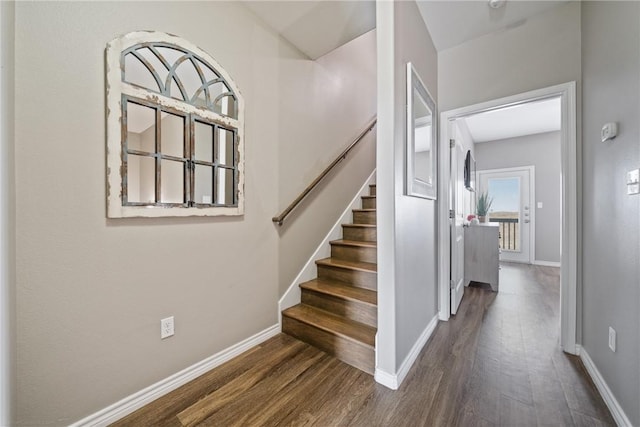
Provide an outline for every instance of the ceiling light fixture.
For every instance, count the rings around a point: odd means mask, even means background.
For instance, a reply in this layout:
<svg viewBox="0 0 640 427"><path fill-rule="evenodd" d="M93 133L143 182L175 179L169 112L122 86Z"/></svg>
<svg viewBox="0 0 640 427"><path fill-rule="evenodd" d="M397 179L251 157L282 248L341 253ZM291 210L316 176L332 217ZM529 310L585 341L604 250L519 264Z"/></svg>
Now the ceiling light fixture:
<svg viewBox="0 0 640 427"><path fill-rule="evenodd" d="M506 0L488 0L488 3L491 8L496 9L497 9L503 6L506 2Z"/></svg>

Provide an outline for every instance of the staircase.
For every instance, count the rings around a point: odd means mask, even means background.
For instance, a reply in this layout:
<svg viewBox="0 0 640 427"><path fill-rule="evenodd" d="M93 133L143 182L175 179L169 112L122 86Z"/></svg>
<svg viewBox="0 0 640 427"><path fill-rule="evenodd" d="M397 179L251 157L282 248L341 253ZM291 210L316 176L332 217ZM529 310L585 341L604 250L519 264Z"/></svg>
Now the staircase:
<svg viewBox="0 0 640 427"><path fill-rule="evenodd" d="M318 274L317 278L299 285L301 289L301 303L282 312L282 326L283 332L319 348L345 362L372 375L375 368L375 337L377 325L377 275L376 186L371 184L369 190L370 196L362 196L362 209L353 209L353 224L343 224L343 239L331 242L331 258L316 260Z"/></svg>

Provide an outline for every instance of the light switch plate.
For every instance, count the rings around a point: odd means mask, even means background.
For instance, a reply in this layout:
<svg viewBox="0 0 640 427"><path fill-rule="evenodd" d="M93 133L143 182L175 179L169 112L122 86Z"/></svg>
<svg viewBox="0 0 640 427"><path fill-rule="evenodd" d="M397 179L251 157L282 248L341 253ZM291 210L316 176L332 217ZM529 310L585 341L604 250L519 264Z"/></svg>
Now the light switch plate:
<svg viewBox="0 0 640 427"><path fill-rule="evenodd" d="M601 140L603 143L610 140L614 139L617 135L617 123L613 122L609 122L611 123L607 123L602 127L601 134Z"/></svg>
<svg viewBox="0 0 640 427"><path fill-rule="evenodd" d="M537 202L537 207L538 209L542 209L543 207L543 203L541 202Z"/></svg>
<svg viewBox="0 0 640 427"><path fill-rule="evenodd" d="M631 171L627 172L627 184L632 184L639 183L640 181L640 169L636 169Z"/></svg>
<svg viewBox="0 0 640 427"><path fill-rule="evenodd" d="M616 331L611 327L609 327L609 331L608 344L610 349L614 352L616 351Z"/></svg>
<svg viewBox="0 0 640 427"><path fill-rule="evenodd" d="M629 195L633 195L640 194L640 183L637 183L633 184L628 184L627 187L627 194Z"/></svg>

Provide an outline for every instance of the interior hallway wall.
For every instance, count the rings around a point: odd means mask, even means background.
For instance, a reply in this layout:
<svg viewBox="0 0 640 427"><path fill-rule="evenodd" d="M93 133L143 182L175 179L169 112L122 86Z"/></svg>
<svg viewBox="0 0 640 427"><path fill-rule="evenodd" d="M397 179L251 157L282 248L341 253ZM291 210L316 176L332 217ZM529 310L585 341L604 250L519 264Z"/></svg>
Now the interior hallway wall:
<svg viewBox="0 0 640 427"><path fill-rule="evenodd" d="M640 95L640 2L584 2L582 13L582 40L584 167L583 181L584 185L582 208L584 221L582 230L584 242L583 283L583 345L633 425L640 425L640 338L639 334L640 314L640 195L626 195L626 172L640 167ZM614 140L606 143L600 142L600 128L609 121L618 122L619 134ZM617 333L617 346L615 354L608 347L608 327L613 327Z"/></svg>
<svg viewBox="0 0 640 427"><path fill-rule="evenodd" d="M239 2L159 2L151 4L146 2L17 2L16 9L15 48L16 211L17 291L17 422L26 425L68 425L251 336L277 323L279 288L279 235L271 220L281 206L281 187L289 191L295 181L304 181L303 171L317 172L319 161L296 144L312 145L336 136L323 130L327 119L347 111L353 92L339 90L353 80L342 80L341 69L334 62L313 64ZM121 34L146 28L179 35L210 53L236 81L246 101L245 216L229 217L105 219L105 45ZM175 315L176 335L160 341L159 319ZM326 157L334 155L342 141L325 145ZM365 123L359 119L348 122L357 129ZM295 163L287 176L279 171ZM346 59L344 68L357 67ZM353 136L343 129L341 139ZM285 176L291 181L280 185Z"/></svg>
<svg viewBox="0 0 640 427"><path fill-rule="evenodd" d="M379 125L377 147L378 199L378 278L379 323L377 349L377 370L390 375L396 375L437 311L436 242L436 201L405 195L406 90L406 63L411 62L436 103L438 99L437 77L437 53L414 1L401 2L378 3L378 42L379 56L378 103ZM446 201L446 195L439 195L441 201Z"/></svg>
<svg viewBox="0 0 640 427"><path fill-rule="evenodd" d="M286 57L288 72L281 75L280 85L286 96L277 99L281 136L279 150L280 166L278 170L279 194L277 211L282 211L357 137L376 114L376 32L373 30L315 60ZM334 224L375 167L375 127L356 147L290 215L282 227L278 227L279 236L279 295L284 293Z"/></svg>
<svg viewBox="0 0 640 427"><path fill-rule="evenodd" d="M572 1L525 20L516 27L482 36L438 53L438 86L440 97L440 111L445 111L571 81L577 81L579 92L580 70L580 2Z"/></svg>
<svg viewBox="0 0 640 427"><path fill-rule="evenodd" d="M14 185L15 179L14 156L15 151L14 140L14 67L15 53L14 46L15 2L0 2L0 425L14 425L15 405L15 345L16 341L15 326L15 191Z"/></svg>
<svg viewBox="0 0 640 427"><path fill-rule="evenodd" d="M561 257L560 251L561 225L561 136L559 131L544 133L475 144L476 160L478 170L483 170L535 165L535 196L531 194L531 202L530 209L535 210L535 255L532 261L560 263ZM537 203L543 203L543 208L537 208Z"/></svg>

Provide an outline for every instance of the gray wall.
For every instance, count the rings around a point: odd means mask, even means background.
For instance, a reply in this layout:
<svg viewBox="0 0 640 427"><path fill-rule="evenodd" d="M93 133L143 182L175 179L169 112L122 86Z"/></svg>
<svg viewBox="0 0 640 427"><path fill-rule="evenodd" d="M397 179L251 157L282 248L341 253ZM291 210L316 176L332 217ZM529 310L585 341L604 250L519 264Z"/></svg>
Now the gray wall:
<svg viewBox="0 0 640 427"><path fill-rule="evenodd" d="M15 268L15 243L14 210L15 203L14 174L14 35L15 2L0 2L0 144L0 425L11 425L15 407Z"/></svg>
<svg viewBox="0 0 640 427"><path fill-rule="evenodd" d="M397 321L396 366L399 368L431 319L437 314L436 245L436 201L404 196L405 167L406 115L406 63L411 62L438 106L437 69L437 53L417 6L413 1L396 2L395 13L395 87L396 93L395 104L395 115L396 137L394 142L396 149L394 159L396 172L395 178L396 276L396 317Z"/></svg>
<svg viewBox="0 0 640 427"><path fill-rule="evenodd" d="M560 262L561 210L561 152L560 148L561 138L560 131L552 132L483 143L475 144L475 156L478 171L490 169L507 168L521 166L535 166L535 197L532 196L531 209L535 209L535 261ZM543 208L537 209L536 202L543 202Z"/></svg>
<svg viewBox="0 0 640 427"><path fill-rule="evenodd" d="M433 200L404 196L406 123L406 62L411 62L437 103L437 54L415 2L378 2L377 16L378 46L378 130L377 149L378 215L378 280L379 322L377 352L377 369L389 374L396 374L420 336L437 311L436 250L436 204Z"/></svg>
<svg viewBox="0 0 640 427"><path fill-rule="evenodd" d="M279 85L287 95L276 98L281 132L279 150L280 166L278 170L278 210L284 209L352 142L376 114L376 34L373 30L334 50L315 61L291 59L286 62L290 72L282 75ZM375 167L375 132L370 132L349 155L290 216L283 226L279 228L279 294L283 295L301 269Z"/></svg>
<svg viewBox="0 0 640 427"><path fill-rule="evenodd" d="M358 86L350 84L360 71L352 59L337 55L332 61L310 61L238 2L76 2L16 2L15 39L15 110L16 218L12 228L16 229L17 417L22 425L67 425L278 323L277 303L280 292L280 236L271 219L287 200L364 126L364 119L349 116L358 103L352 99L368 89L366 101L372 104L373 88L366 88L366 79ZM142 218L111 220L105 218L105 112L104 51L106 43L122 33L149 28L182 36L211 54L235 80L246 101L245 216L231 218ZM349 201L374 167L372 142L368 143L330 180L332 185L345 186L325 199L339 214L345 206L338 204L347 192ZM159 319L175 315L176 334L168 340L159 340ZM351 176L349 165L360 154L366 158ZM320 242L309 240L299 247L302 253ZM323 215L328 210L304 211L306 216ZM338 134L324 131L332 122ZM367 120L373 111L362 111Z"/></svg>
<svg viewBox="0 0 640 427"><path fill-rule="evenodd" d="M580 2L570 2L542 14L530 18L511 28L483 36L438 53L438 82L440 102L439 109L443 111L475 104L481 102L580 79Z"/></svg>
<svg viewBox="0 0 640 427"><path fill-rule="evenodd" d="M583 216L583 345L634 426L640 425L640 341L639 336L640 314L640 195L626 196L625 172L640 167L640 104L640 2L583 2L582 14L583 134L584 187L582 204ZM619 122L619 136L611 142L600 143L600 130L602 125L610 121ZM609 325L617 330L617 352L610 351L607 344Z"/></svg>

